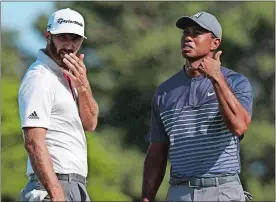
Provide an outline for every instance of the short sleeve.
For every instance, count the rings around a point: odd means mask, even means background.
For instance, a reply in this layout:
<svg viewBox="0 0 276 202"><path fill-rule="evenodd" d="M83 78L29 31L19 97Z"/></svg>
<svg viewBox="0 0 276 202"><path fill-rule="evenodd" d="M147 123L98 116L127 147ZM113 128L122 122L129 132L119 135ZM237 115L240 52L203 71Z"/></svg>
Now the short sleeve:
<svg viewBox="0 0 276 202"><path fill-rule="evenodd" d="M250 81L245 77L241 75L233 81L234 93L238 100L249 113L252 116L253 101L252 88Z"/></svg>
<svg viewBox="0 0 276 202"><path fill-rule="evenodd" d="M152 100L151 105L151 118L149 131L146 138L148 142L158 143L169 144L169 139L165 131L164 126L161 119L159 111L158 100L157 95L155 94Z"/></svg>
<svg viewBox="0 0 276 202"><path fill-rule="evenodd" d="M28 127L39 127L48 128L50 123L50 118L53 102L53 93L50 86L50 82L45 82L46 78L41 76L28 76L23 81L20 87L18 95L18 100L20 116L21 124L21 128Z"/></svg>

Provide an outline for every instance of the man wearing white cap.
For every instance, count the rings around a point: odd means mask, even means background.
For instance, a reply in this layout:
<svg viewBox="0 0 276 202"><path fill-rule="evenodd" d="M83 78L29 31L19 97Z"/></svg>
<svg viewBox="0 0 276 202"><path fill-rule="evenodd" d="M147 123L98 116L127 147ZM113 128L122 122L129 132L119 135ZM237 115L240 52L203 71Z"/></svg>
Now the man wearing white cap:
<svg viewBox="0 0 276 202"><path fill-rule="evenodd" d="M25 148L28 154L27 173L29 180L22 192L21 197L21 201L90 201L86 188L86 179L88 171L87 162L87 144L84 131L94 131L97 125L98 113L98 106L93 96L86 74L86 68L83 62L84 55L78 53L84 39L84 31L85 25L83 17L77 12L68 8L62 9L52 14L48 21L47 30L44 34L47 44L46 49L39 49L37 60L28 68L20 85L18 96L21 124L24 136Z"/></svg>

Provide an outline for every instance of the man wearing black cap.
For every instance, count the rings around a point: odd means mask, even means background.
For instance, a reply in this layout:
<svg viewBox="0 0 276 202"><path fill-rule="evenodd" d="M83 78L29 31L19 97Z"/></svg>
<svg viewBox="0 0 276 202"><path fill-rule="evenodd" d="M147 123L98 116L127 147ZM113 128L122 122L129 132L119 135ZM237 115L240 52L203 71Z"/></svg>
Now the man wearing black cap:
<svg viewBox="0 0 276 202"><path fill-rule="evenodd" d="M239 178L240 168L239 146L240 137L244 135L251 121L253 100L251 84L245 76L221 66L220 57L222 51L217 51L222 39L222 28L215 16L205 12L200 12L194 15L182 17L176 22L176 26L184 31L181 40L181 52L186 61L182 69L163 83L156 89L152 101L152 113L149 133L147 138L150 143L144 164L142 195L142 201L153 201L165 174L168 154L171 162L170 187L167 196L167 201L245 201L245 195Z"/></svg>

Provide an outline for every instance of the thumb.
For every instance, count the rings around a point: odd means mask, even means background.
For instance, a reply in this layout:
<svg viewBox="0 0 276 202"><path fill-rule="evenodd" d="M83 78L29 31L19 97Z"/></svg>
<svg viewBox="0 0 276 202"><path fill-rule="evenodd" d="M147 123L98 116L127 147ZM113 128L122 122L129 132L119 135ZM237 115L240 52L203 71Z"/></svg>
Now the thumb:
<svg viewBox="0 0 276 202"><path fill-rule="evenodd" d="M82 62L84 58L84 54L80 54L79 58Z"/></svg>
<svg viewBox="0 0 276 202"><path fill-rule="evenodd" d="M215 55L215 60L220 61L220 57L222 53L222 51L218 51Z"/></svg>

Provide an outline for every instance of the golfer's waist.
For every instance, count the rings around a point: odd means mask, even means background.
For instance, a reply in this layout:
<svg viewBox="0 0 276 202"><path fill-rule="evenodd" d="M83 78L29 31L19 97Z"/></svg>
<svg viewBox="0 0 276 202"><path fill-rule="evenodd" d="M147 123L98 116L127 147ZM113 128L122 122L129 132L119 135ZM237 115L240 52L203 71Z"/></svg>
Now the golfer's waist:
<svg viewBox="0 0 276 202"><path fill-rule="evenodd" d="M70 173L66 174L56 173L56 175L58 179L59 180L71 182L73 181L74 182L79 182L85 185L87 181L85 177L79 174L75 173ZM32 173L34 174L30 174L29 179L31 181L35 180L39 180L36 174Z"/></svg>
<svg viewBox="0 0 276 202"><path fill-rule="evenodd" d="M235 174L231 175L223 175L211 177L198 177L186 179L171 179L170 183L172 186L175 185L186 185L190 187L204 187L217 186L230 182L239 182L240 184L240 180L238 174Z"/></svg>

